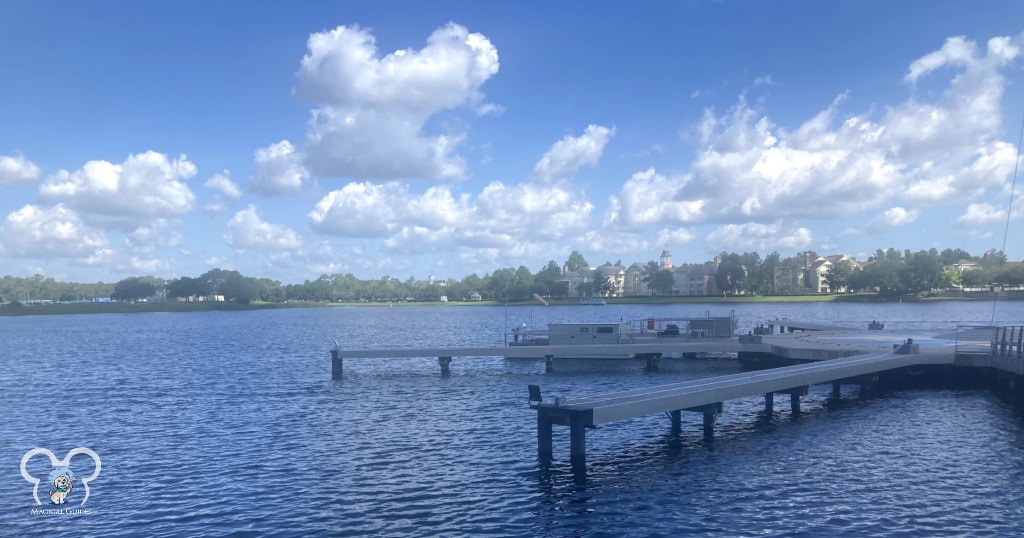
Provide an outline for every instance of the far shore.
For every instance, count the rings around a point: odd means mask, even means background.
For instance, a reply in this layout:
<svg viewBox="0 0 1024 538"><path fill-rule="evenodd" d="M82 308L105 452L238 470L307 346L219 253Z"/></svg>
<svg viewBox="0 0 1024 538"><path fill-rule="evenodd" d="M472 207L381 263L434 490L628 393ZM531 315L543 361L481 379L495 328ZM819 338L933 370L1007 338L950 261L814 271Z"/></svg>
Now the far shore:
<svg viewBox="0 0 1024 538"><path fill-rule="evenodd" d="M514 301L397 301L365 302L331 302L295 301L280 303L184 302L126 303L72 303L37 305L0 304L0 316L91 314L118 314L176 312L238 311L291 308L370 307L469 306L535 306L539 304L535 299ZM820 294L814 295L764 296L667 296L607 298L607 305L628 304L751 303L834 302L873 302L992 301L995 297L991 294L964 296L948 296L944 295L928 296L861 294L843 294L837 295ZM551 306L581 306L578 299L546 299ZM1004 294L998 295L998 300L1024 300L1024 295L1015 293L1011 295Z"/></svg>

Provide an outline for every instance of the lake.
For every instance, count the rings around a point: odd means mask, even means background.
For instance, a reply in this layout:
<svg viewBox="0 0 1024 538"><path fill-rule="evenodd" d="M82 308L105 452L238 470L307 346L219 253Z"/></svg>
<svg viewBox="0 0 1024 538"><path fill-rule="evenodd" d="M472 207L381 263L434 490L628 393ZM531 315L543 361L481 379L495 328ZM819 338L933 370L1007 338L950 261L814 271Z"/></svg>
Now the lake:
<svg viewBox="0 0 1024 538"><path fill-rule="evenodd" d="M846 386L842 405L825 406L830 386L813 386L797 418L782 405L768 418L759 397L726 402L712 443L702 440L700 414L683 414L683 436L673 439L667 417L655 416L606 425L588 433L588 473L582 482L568 464L568 429L555 427L554 464L544 469L536 458L535 413L527 407L527 384L539 384L546 397L586 395L738 372L735 360L664 360L658 372L645 372L638 363L585 363L545 374L543 361L455 358L451 377L441 378L436 359L348 359L343 380L331 380L329 350L336 340L343 348L499 345L505 327L563 321L612 321L672 316L727 315L734 309L744 332L768 318L785 317L866 327L875 318L891 329L942 329L993 322L991 302L928 302L897 304L777 303L512 307L376 307L118 315L0 317L0 535L202 536L243 535L581 536L772 535L823 536L1020 535L1024 529L1024 419L1010 404L984 389L903 390L863 399ZM103 467L82 507L83 489L77 480L65 507L89 513L33 514L32 509L48 508L46 456L32 458L26 470L41 479L38 507L18 467L26 451L48 447L59 459L76 446L93 449ZM1024 302L998 303L995 323L1024 325ZM78 478L90 474L88 457L71 461Z"/></svg>

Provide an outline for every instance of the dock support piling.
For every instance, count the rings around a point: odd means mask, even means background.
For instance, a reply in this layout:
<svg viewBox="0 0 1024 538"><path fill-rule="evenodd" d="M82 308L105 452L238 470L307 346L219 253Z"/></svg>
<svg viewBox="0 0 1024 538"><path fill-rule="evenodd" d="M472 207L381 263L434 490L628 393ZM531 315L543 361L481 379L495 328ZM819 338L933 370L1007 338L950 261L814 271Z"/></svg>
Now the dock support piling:
<svg viewBox="0 0 1024 538"><path fill-rule="evenodd" d="M765 414L772 414L774 409L774 392L769 392L764 394L765 404Z"/></svg>
<svg viewBox="0 0 1024 538"><path fill-rule="evenodd" d="M837 380L832 382L832 390L831 395L833 399L839 399L841 396L841 383Z"/></svg>
<svg viewBox="0 0 1024 538"><path fill-rule="evenodd" d="M586 452L584 415L581 413L572 413L569 418L570 434L570 458L573 463L581 463L585 462Z"/></svg>
<svg viewBox="0 0 1024 538"><path fill-rule="evenodd" d="M343 374L343 360L339 354L339 350L336 348L331 350L332 364L332 379L341 379Z"/></svg>
<svg viewBox="0 0 1024 538"><path fill-rule="evenodd" d="M646 369L649 371L657 371L662 357L662 353L652 353L648 354L645 354L646 360Z"/></svg>
<svg viewBox="0 0 1024 538"><path fill-rule="evenodd" d="M714 424L718 415L722 413L723 409L723 402L714 403L685 409L687 411L703 413L703 431L705 440L712 440L714 433Z"/></svg>
<svg viewBox="0 0 1024 538"><path fill-rule="evenodd" d="M681 410L674 410L670 412L671 424L671 432L673 436L679 436L682 430L681 423Z"/></svg>
<svg viewBox="0 0 1024 538"><path fill-rule="evenodd" d="M552 422L547 414L538 409L537 418L538 452L538 457L545 462L552 460L553 456L552 429Z"/></svg>
<svg viewBox="0 0 1024 538"><path fill-rule="evenodd" d="M705 411L703 414L703 433L704 439L708 441L713 440L714 434L714 423L715 423L717 414L712 411Z"/></svg>
<svg viewBox="0 0 1024 538"><path fill-rule="evenodd" d="M449 376L451 372L450 369L450 365L453 357L439 357L438 362L440 366L442 376Z"/></svg>
<svg viewBox="0 0 1024 538"><path fill-rule="evenodd" d="M554 366L553 362L554 356L552 355L545 355L545 372L550 373L554 372Z"/></svg>
<svg viewBox="0 0 1024 538"><path fill-rule="evenodd" d="M800 394L796 392L792 392L790 395L791 399L791 410L794 415L800 413Z"/></svg>

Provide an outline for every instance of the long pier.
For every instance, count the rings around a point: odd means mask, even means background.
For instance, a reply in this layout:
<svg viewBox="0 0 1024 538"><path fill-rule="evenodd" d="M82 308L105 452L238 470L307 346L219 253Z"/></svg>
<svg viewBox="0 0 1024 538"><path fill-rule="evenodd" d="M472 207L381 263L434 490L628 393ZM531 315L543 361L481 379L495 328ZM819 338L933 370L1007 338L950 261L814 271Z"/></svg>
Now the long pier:
<svg viewBox="0 0 1024 538"><path fill-rule="evenodd" d="M623 358L647 358L647 368L656 369L663 355L705 352L735 352L742 359L767 357L787 362L788 366L606 394L542 401L540 386L530 385L530 406L537 411L538 453L542 460L551 460L553 425L569 426L570 457L574 464L586 462L586 430L607 423L661 413L669 414L673 433L680 434L682 411L702 413L705 438L712 438L716 419L728 400L763 395L767 411L773 410L775 394L789 395L792 412L799 412L800 398L806 395L811 384L832 383L833 396L838 397L843 383L868 384L882 372L924 365L950 365L990 369L1013 390L1024 383L1024 327L962 327L950 333L855 329L788 320L773 320L768 327L785 327L789 332L695 341L684 338L666 338L647 343L591 345L559 345L352 350L345 350L336 345L332 352L332 377L341 378L344 358L437 357L443 375L449 375L453 357L545 358L547 372L551 372L554 357Z"/></svg>
<svg viewBox="0 0 1024 538"><path fill-rule="evenodd" d="M723 403L728 400L763 395L767 411L772 411L775 393L790 395L792 411L799 412L800 397L807 394L809 385L833 382L833 393L838 396L840 381L850 381L883 371L918 365L953 364L955 355L951 352L919 353L915 344L904 344L889 352L854 356L697 380L601 395L559 400L555 402L536 402L533 406L537 411L538 453L542 459L552 459L552 426L558 424L570 426L570 456L573 461L585 460L585 429L611 422L666 412L670 415L674 434L681 430L681 411L692 411L704 414L704 436L712 438L715 419L723 410Z"/></svg>
<svg viewBox="0 0 1024 538"><path fill-rule="evenodd" d="M456 357L472 358L487 357L521 358L545 358L547 372L553 372L553 362L556 357L599 359L645 358L650 368L655 369L663 356L671 354L710 352L771 352L771 345L758 340L744 343L738 338L726 338L696 341L680 338L676 339L665 339L652 343L634 343L591 345L554 345L486 347L407 348L343 349L338 346L331 350L332 362L332 378L341 378L343 374L344 359L363 358L437 358L443 376L450 374L452 359Z"/></svg>

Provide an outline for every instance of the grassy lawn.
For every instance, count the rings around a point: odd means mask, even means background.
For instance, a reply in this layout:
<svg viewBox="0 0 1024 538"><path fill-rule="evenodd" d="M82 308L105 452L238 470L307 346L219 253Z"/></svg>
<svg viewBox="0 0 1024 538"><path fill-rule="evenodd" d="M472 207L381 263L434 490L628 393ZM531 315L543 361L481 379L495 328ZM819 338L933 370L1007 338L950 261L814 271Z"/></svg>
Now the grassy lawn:
<svg viewBox="0 0 1024 538"><path fill-rule="evenodd" d="M400 302L344 302L332 303L295 301L284 303L260 303L240 304L228 302L108 303L78 303L24 306L7 304L0 305L0 316L83 314L165 312L233 311L287 308L365 307L397 306L402 307L431 306L504 306L504 301ZM734 297L708 296L670 296L607 298L607 304L620 304L752 303L795 302L895 302L964 300L965 301L991 301L993 297L919 296L889 296L888 295L868 294L768 296L738 296ZM579 306L579 299L547 299L552 306ZM538 304L535 300L509 301L508 306L529 306ZM1021 300L1021 296L1000 296L998 300Z"/></svg>

